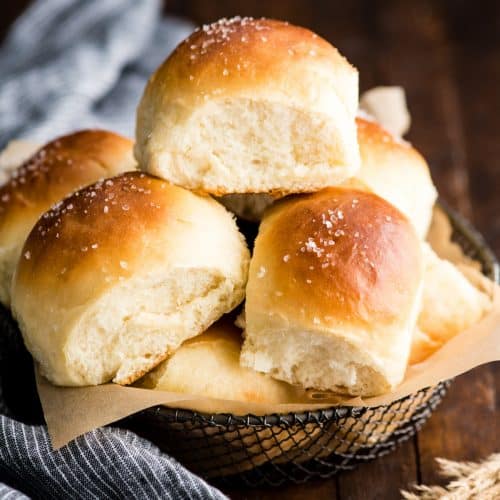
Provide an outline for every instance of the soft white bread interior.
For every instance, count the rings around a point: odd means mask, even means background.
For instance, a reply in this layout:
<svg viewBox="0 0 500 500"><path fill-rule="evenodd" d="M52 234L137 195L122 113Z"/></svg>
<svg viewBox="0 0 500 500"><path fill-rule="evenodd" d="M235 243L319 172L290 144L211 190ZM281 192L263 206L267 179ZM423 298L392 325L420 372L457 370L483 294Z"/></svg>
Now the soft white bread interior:
<svg viewBox="0 0 500 500"><path fill-rule="evenodd" d="M0 187L0 301L7 306L10 302L10 290L13 272L20 255L22 247L31 229L40 216L54 204L81 187L91 184L102 178L110 177L119 173L135 169L135 161L132 152L133 143L128 139L114 133L102 130L84 130L57 139L47 144L16 169L12 170L9 181Z"/></svg>
<svg viewBox="0 0 500 500"><path fill-rule="evenodd" d="M491 298L472 284L468 280L452 263L437 256L430 246L424 245L424 257L425 267L422 308L419 314L417 324L417 330L414 336L411 352L410 363L417 363L423 361L453 337L479 321L492 305Z"/></svg>
<svg viewBox="0 0 500 500"><path fill-rule="evenodd" d="M224 318L213 325L204 333L183 343L181 347L171 356L137 383L140 387L202 396L227 400L277 404L295 402L304 397L304 391L288 384L274 379L267 375L240 366L239 361L242 341L240 332L228 318Z"/></svg>
<svg viewBox="0 0 500 500"><path fill-rule="evenodd" d="M242 365L270 374L275 378L308 388L367 396L387 392L403 379L420 302L423 268L420 243L412 225L402 213L386 201L371 193L345 188L331 188L312 194L292 197L278 202L267 212L261 224L250 266L245 309L246 325L241 360Z"/></svg>
<svg viewBox="0 0 500 500"><path fill-rule="evenodd" d="M355 177L367 185L374 193L387 200L399 209L413 224L419 236L423 239L427 233L431 221L433 207L437 197L437 191L432 181L428 165L422 155L408 143L389 133L378 123L358 116L356 120L359 146L361 155L361 168Z"/></svg>
<svg viewBox="0 0 500 500"><path fill-rule="evenodd" d="M342 183L370 190L390 202L406 215L413 224L419 236L424 238L428 230L432 216L432 210L437 197L437 191L433 184L428 166L425 160L412 146L386 131L381 125L374 121L359 117L356 119L357 134L361 157L361 167L354 177ZM267 194L234 194L223 196L220 200L227 208L240 217L248 220L257 221L261 219L265 210L275 201L274 197Z"/></svg>
<svg viewBox="0 0 500 500"><path fill-rule="evenodd" d="M196 31L182 43L151 77L138 108L135 153L140 165L148 172L187 188L216 194L272 192L284 193L310 191L333 185L354 174L359 166L359 153L356 138L355 118L358 102L358 72L332 45L309 30L275 20L238 18L224 19Z"/></svg>
<svg viewBox="0 0 500 500"><path fill-rule="evenodd" d="M212 323L243 300L249 257L248 249L231 215L212 198L199 196L143 173L131 172L92 185L77 192L43 215L29 235L13 280L12 308L28 349L39 363L43 374L56 385L78 386L100 384L111 380L120 384L128 384L138 379L172 353L185 340L201 333Z"/></svg>

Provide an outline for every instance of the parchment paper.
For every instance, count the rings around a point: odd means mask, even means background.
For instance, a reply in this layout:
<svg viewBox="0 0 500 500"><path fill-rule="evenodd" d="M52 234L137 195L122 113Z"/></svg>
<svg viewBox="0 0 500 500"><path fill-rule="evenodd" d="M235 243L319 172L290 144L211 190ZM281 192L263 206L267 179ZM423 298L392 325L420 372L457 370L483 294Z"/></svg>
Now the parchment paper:
<svg viewBox="0 0 500 500"><path fill-rule="evenodd" d="M446 218L438 210L430 234L430 242L441 257L446 258L464 268L470 280L491 294L493 303L491 311L477 324L452 339L422 363L409 366L403 382L392 393L370 398L351 398L304 391L303 395L296 400L273 405L212 399L193 395L173 393L108 384L96 387L76 388L55 387L37 373L37 386L53 447L58 448L80 435L94 428L109 424L146 408L161 404L172 407L208 413L224 412L242 415L249 413L258 414L297 412L318 409L340 404L354 406L376 406L388 404L409 394L451 378L482 364L500 360L500 288L479 274L476 263L465 257L460 248L450 242L450 226ZM384 88L384 115L388 116L388 103L392 102L391 120L392 130L397 123L402 128L407 125L406 108L402 109L401 89L397 89L393 100L388 97L388 90ZM33 151L33 145L16 143L12 150L16 156L15 163L20 162ZM15 161L10 155L3 153L0 158L0 184L2 165L11 167ZM380 106L373 105L373 92L370 98L373 114ZM384 117L374 116L384 123Z"/></svg>
<svg viewBox="0 0 500 500"><path fill-rule="evenodd" d="M391 393L369 398L354 398L324 395L312 392L305 393L302 402L292 401L277 405L271 405L212 399L198 396L120 386L111 384L87 388L63 388L53 386L37 373L38 390L47 424L54 448L59 448L79 435L97 427L108 424L144 409L161 404L171 407L193 410L206 413L222 412L243 415L250 413L258 415L306 411L342 404L350 406L376 406L388 404L407 395L456 376L482 364L500 360L500 287L491 284L494 296L492 309L480 322L452 339L422 363L409 366L402 384Z"/></svg>

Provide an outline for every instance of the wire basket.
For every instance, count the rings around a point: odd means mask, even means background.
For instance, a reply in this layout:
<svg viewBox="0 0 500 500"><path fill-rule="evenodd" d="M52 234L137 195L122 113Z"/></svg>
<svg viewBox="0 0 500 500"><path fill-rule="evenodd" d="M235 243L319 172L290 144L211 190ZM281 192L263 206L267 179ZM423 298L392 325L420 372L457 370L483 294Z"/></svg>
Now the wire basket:
<svg viewBox="0 0 500 500"><path fill-rule="evenodd" d="M313 477L327 478L341 471L354 468L358 463L374 459L390 452L400 443L412 437L421 427L444 396L451 381L446 381L396 401L389 405L373 408L340 406L317 411L260 416L248 415L241 417L228 414L205 414L159 406L145 410L125 419L121 424L147 438L178 459L190 469L208 479L224 484L256 487L265 485L276 486L288 481L302 483ZM441 205L449 216L454 230L453 238L463 249L466 254L482 264L483 274L498 282L499 269L497 261L479 233L465 220L445 206Z"/></svg>

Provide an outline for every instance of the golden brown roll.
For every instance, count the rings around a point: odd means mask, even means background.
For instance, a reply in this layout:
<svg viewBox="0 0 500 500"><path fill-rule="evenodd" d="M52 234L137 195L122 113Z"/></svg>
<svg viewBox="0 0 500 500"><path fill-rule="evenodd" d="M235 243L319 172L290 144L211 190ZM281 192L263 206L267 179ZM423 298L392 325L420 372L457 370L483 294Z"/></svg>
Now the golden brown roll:
<svg viewBox="0 0 500 500"><path fill-rule="evenodd" d="M419 236L423 239L428 231L432 216L432 210L437 197L437 191L432 181L428 165L420 153L409 144L389 133L377 122L358 117L356 120L361 157L361 167L356 177L375 193L393 204L412 222Z"/></svg>
<svg viewBox="0 0 500 500"><path fill-rule="evenodd" d="M0 301L7 306L10 302L10 290L13 272L26 237L41 214L58 201L80 188L103 178L114 176L119 173L136 169L132 153L132 142L122 136L103 130L83 130L54 140L40 149L17 169L12 172L10 180L0 188Z"/></svg>
<svg viewBox="0 0 500 500"><path fill-rule="evenodd" d="M246 319L245 338L241 359L242 365L267 373L278 379L309 388L366 396L379 394L391 389L402 380L408 359L412 335L420 303L423 268L420 243L413 227L404 215L385 200L371 193L345 188L330 188L314 194L292 197L276 203L264 217L256 241L250 267L245 310Z"/></svg>
<svg viewBox="0 0 500 500"><path fill-rule="evenodd" d="M239 360L242 340L240 331L226 318L214 324L203 334L188 340L171 356L143 378L138 385L145 388L176 392L227 400L277 404L298 402L300 396L304 397L304 392L290 385L248 368L240 367Z"/></svg>
<svg viewBox="0 0 500 500"><path fill-rule="evenodd" d="M232 217L220 204L208 197L202 197L143 173L131 172L95 184L76 192L41 217L28 237L13 280L12 307L27 347L41 366L42 372L53 384L72 386L100 384L111 380L122 385L133 382L162 361L184 341L203 332L212 323L243 300L249 256L248 249Z"/></svg>
<svg viewBox="0 0 500 500"><path fill-rule="evenodd" d="M492 303L490 298L467 280L460 270L447 260L441 259L437 256L430 246L424 245L424 258L425 266L422 307L418 317L417 326L413 339L410 359L410 363L417 363L423 361L456 335L478 322L491 307Z"/></svg>
<svg viewBox="0 0 500 500"><path fill-rule="evenodd" d="M135 154L144 170L186 188L217 194L276 191L283 193L310 191L333 185L354 174L359 166L359 153L356 138L355 116L358 102L358 72L328 42L308 30L280 21L237 17L229 20L224 19L198 30L188 37L158 69L150 79L138 109Z"/></svg>

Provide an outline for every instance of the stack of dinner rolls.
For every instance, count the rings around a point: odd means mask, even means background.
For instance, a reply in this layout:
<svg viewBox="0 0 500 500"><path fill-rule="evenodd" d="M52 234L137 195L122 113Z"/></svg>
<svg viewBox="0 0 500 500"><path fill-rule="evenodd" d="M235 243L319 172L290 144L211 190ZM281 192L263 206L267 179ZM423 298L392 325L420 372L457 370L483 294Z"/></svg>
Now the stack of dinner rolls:
<svg viewBox="0 0 500 500"><path fill-rule="evenodd" d="M402 381L409 360L420 362L453 336L480 319L490 306L489 297L472 284L455 266L437 256L425 241L437 195L425 159L411 146L369 117L358 116L358 72L331 44L309 30L278 21L237 17L202 27L184 41L150 78L137 111L136 143L107 131L87 130L56 139L27 159L0 189L0 299L17 320L26 345L47 378L56 385L81 386L111 382L241 401L284 403L300 400L306 388L364 397L389 392ZM258 232L251 254L234 216L258 222ZM236 328L235 314L226 316L245 300Z"/></svg>

